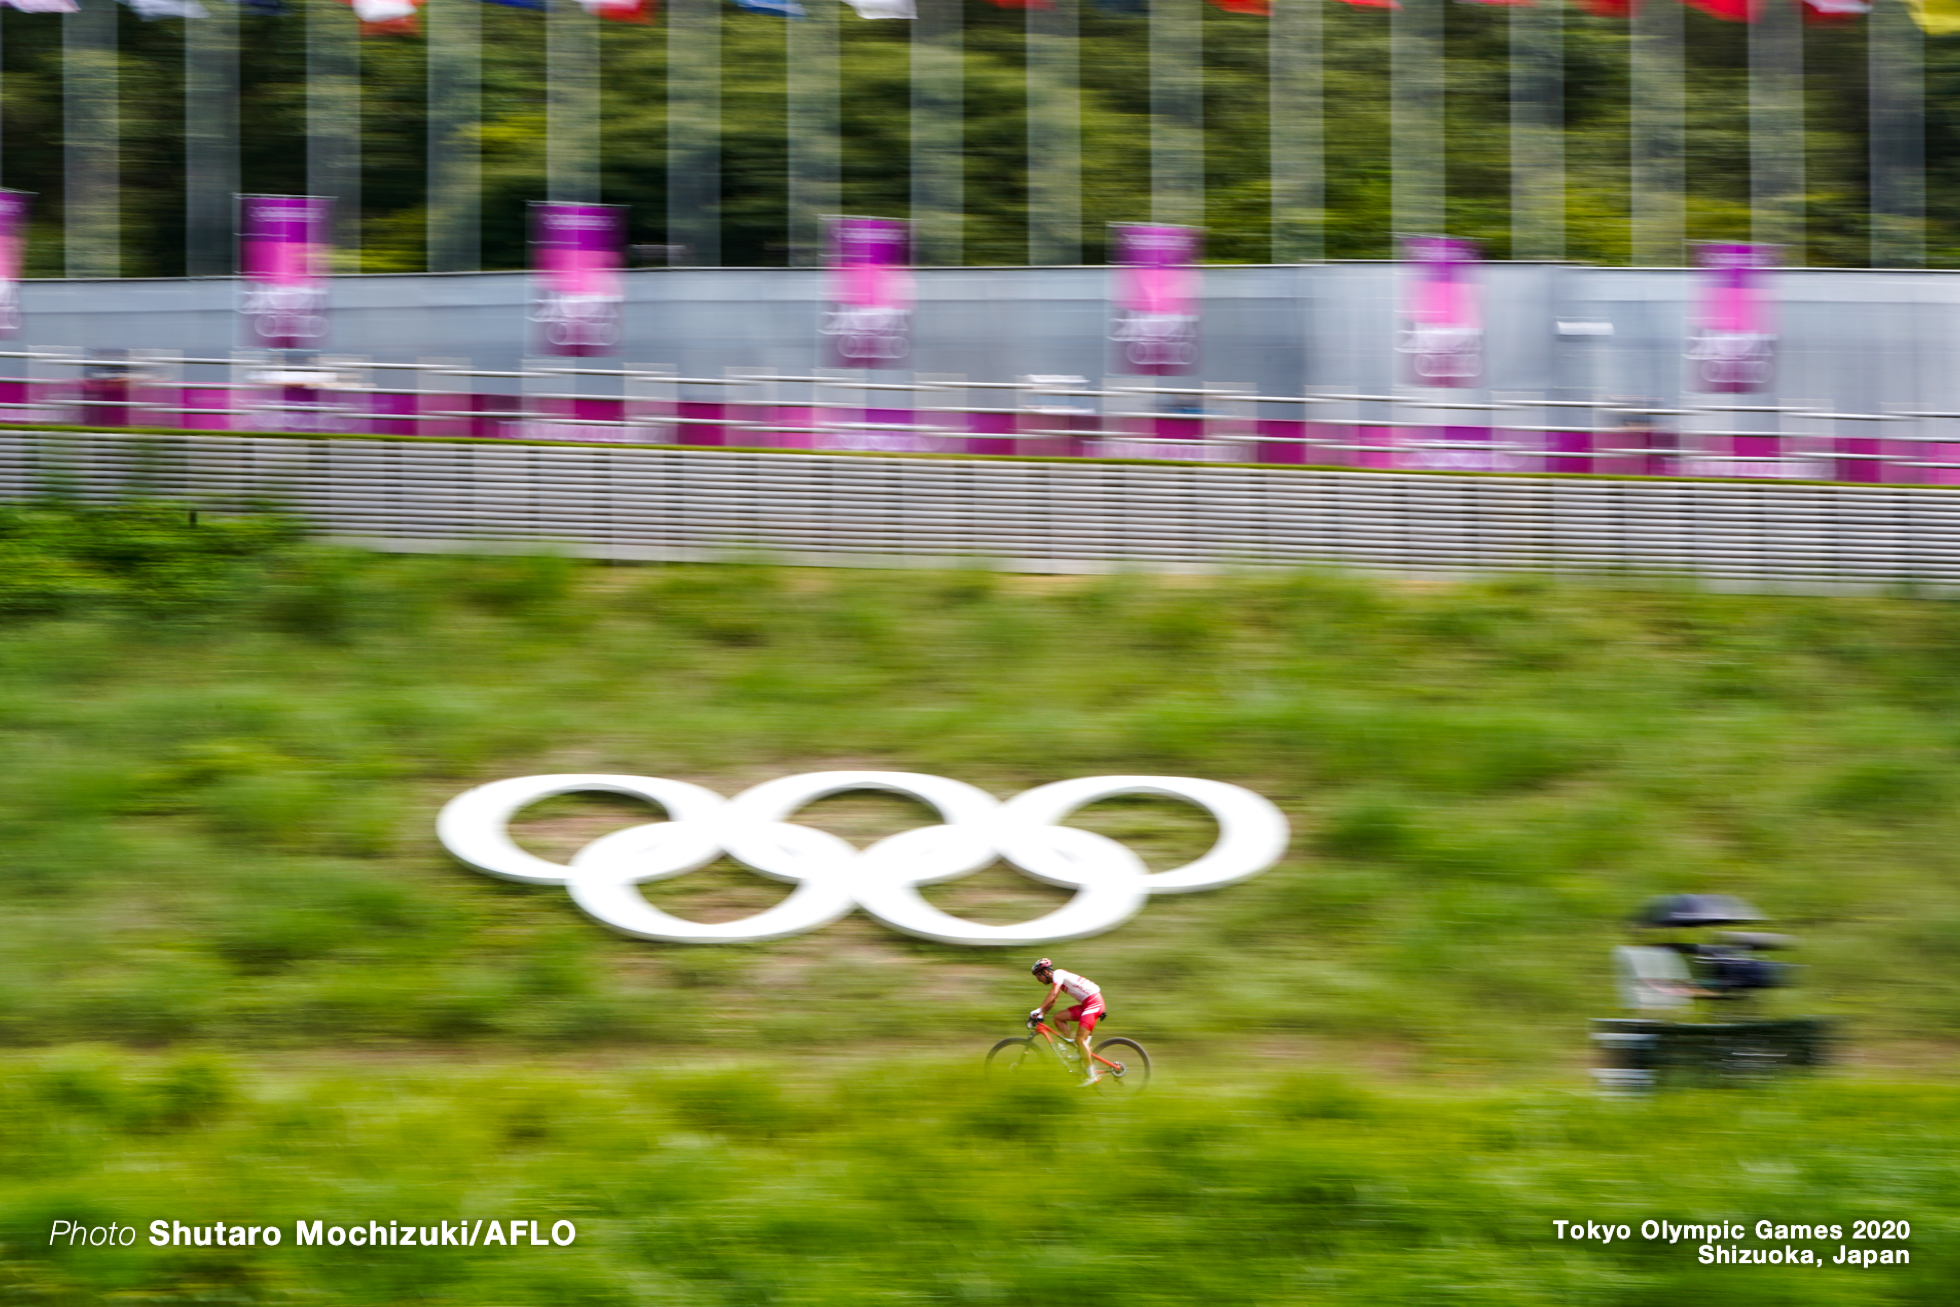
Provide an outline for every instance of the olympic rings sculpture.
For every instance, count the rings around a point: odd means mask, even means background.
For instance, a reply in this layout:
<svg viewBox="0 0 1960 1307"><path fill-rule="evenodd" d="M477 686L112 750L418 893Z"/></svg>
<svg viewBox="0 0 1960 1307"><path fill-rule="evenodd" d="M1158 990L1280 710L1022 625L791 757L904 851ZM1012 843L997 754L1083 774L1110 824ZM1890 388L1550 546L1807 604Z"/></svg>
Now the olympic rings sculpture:
<svg viewBox="0 0 1960 1307"><path fill-rule="evenodd" d="M1010 946L1068 941L1107 932L1137 914L1152 893L1183 893L1234 884L1268 869L1285 853L1290 835L1286 819L1269 800L1238 786L1194 778L1127 776L1081 778L1037 787L1003 802L965 782L922 774L872 771L829 771L765 781L730 799L690 782L622 775L556 774L497 781L467 791L447 803L436 821L439 840L454 856L479 871L523 884L564 885L579 908L612 929L633 937L669 942L718 943L776 940L821 928L859 907L892 929L947 944ZM1126 794L1180 799L1208 810L1220 829L1213 848L1186 866L1152 874L1132 850L1110 838L1059 823L1086 804ZM576 792L608 792L640 798L665 810L670 820L634 826L594 839L562 866L525 852L510 837L507 824L522 809L547 797ZM762 875L797 886L782 902L743 920L708 924L681 919L650 904L634 886L685 875L725 855ZM950 915L928 902L918 889L971 874L1002 859L1039 882L1077 890L1070 902L1032 921L1002 926L978 924ZM860 850L835 835L789 821L799 809L826 796L863 789L908 795L934 809L944 823L896 833Z"/></svg>

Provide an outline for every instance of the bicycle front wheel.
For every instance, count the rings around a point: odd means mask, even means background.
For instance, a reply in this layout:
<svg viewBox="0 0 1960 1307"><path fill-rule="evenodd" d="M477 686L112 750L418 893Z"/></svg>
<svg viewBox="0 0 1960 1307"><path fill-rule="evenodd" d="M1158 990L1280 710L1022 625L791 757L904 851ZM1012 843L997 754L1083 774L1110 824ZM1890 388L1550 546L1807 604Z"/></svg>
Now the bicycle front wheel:
<svg viewBox="0 0 1960 1307"><path fill-rule="evenodd" d="M1116 1037L1101 1041L1095 1047L1096 1055L1116 1065L1112 1066L1099 1066L1100 1076L1094 1087L1103 1095L1111 1097L1127 1097L1136 1095L1147 1087L1151 1077L1151 1065L1149 1055L1139 1043L1126 1037Z"/></svg>
<svg viewBox="0 0 1960 1307"><path fill-rule="evenodd" d="M1034 1067L1034 1039L1026 1037L1001 1039L989 1052L986 1059L986 1072L989 1078L1002 1077L1018 1074Z"/></svg>

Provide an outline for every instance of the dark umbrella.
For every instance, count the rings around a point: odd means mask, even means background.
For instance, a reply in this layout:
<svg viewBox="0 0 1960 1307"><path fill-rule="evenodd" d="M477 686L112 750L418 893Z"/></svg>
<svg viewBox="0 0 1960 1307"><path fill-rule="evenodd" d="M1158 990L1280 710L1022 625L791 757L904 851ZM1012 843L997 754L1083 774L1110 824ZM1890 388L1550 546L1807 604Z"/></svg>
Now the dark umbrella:
<svg viewBox="0 0 1960 1307"><path fill-rule="evenodd" d="M1678 894L1656 898L1645 905L1634 918L1639 924L1660 927L1694 927L1731 925L1765 920L1764 915L1747 902L1733 896L1708 894Z"/></svg>

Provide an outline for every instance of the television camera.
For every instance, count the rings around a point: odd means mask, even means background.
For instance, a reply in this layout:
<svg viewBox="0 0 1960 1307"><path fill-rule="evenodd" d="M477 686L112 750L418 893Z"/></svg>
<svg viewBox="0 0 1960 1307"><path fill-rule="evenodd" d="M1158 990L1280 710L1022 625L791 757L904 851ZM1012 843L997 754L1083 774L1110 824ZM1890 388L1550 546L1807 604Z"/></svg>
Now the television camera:
<svg viewBox="0 0 1960 1307"><path fill-rule="evenodd" d="M1822 1065L1828 1057L1829 1023L1820 1017L1766 1018L1757 1003L1762 992L1792 985L1798 968L1768 954L1794 948L1793 937L1747 928L1766 919L1744 900L1725 895L1680 894L1651 900L1630 921L1640 940L1615 949L1615 964L1622 1007L1637 1015L1592 1021L1592 1039L1601 1056L1593 1076L1609 1092L1636 1093L1678 1083L1731 1084L1758 1081L1786 1069Z"/></svg>

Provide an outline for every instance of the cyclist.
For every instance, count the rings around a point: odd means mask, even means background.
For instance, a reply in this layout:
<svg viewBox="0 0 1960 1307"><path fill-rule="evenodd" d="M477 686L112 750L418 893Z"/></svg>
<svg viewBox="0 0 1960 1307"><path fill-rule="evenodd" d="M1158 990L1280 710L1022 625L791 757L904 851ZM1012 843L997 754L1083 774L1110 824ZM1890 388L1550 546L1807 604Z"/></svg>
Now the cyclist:
<svg viewBox="0 0 1960 1307"><path fill-rule="evenodd" d="M1041 958L1032 965L1031 972L1038 981L1051 987L1041 1005L1028 1015L1031 1022L1045 1017L1063 991L1078 1001L1061 1015L1061 1022L1076 1024L1073 1039L1080 1053L1087 1076L1079 1087L1091 1086L1100 1079L1103 1070L1091 1050L1091 1037L1096 1024L1106 1013L1100 987L1083 976L1056 968L1049 958Z"/></svg>

